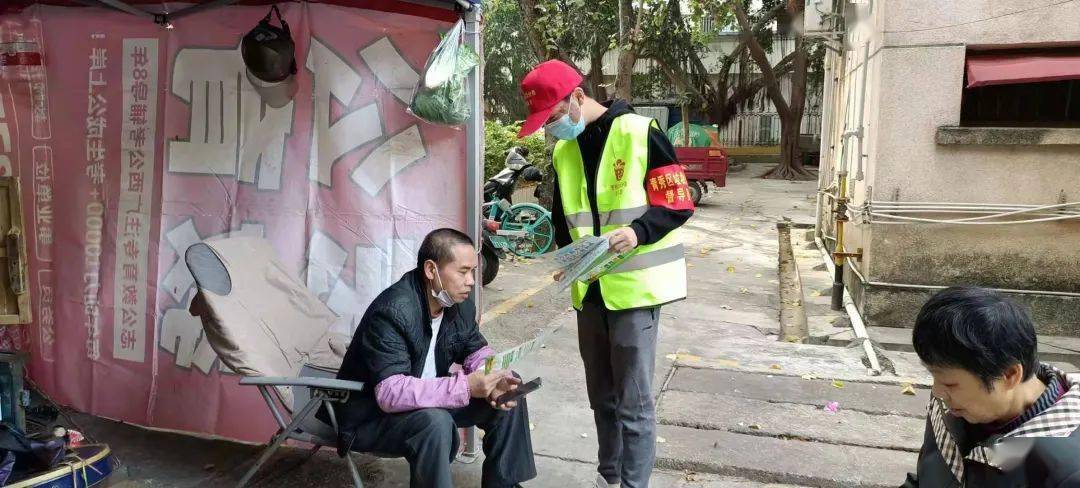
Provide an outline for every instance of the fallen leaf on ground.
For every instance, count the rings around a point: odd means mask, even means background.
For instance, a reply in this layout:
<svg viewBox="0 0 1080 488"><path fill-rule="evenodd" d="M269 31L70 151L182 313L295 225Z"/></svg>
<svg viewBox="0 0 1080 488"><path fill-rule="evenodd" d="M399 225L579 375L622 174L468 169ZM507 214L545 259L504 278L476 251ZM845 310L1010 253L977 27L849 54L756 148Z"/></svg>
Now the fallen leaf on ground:
<svg viewBox="0 0 1080 488"><path fill-rule="evenodd" d="M685 353L678 353L666 356L674 361L695 362L699 362L703 359L699 356Z"/></svg>
<svg viewBox="0 0 1080 488"><path fill-rule="evenodd" d="M531 422L529 424L529 430L531 431L535 430L535 424Z"/></svg>
<svg viewBox="0 0 1080 488"><path fill-rule="evenodd" d="M695 264L689 263L687 265L688 268L692 268L696 266L693 265Z"/></svg>
<svg viewBox="0 0 1080 488"><path fill-rule="evenodd" d="M844 382L839 380L835 380L832 382L832 386L836 388L840 389L844 388Z"/></svg>
<svg viewBox="0 0 1080 488"><path fill-rule="evenodd" d="M748 289L744 287L740 289L740 293L744 294L748 294L750 293Z"/></svg>
<svg viewBox="0 0 1080 488"><path fill-rule="evenodd" d="M535 306L536 305L532 302L530 301L526 303L526 307L529 308L534 308Z"/></svg>
<svg viewBox="0 0 1080 488"><path fill-rule="evenodd" d="M800 377L805 380L815 380L819 378L816 375L812 374L805 374Z"/></svg>
<svg viewBox="0 0 1080 488"><path fill-rule="evenodd" d="M821 295L820 291L814 290L810 293L811 298L812 297L820 297Z"/></svg>
<svg viewBox="0 0 1080 488"><path fill-rule="evenodd" d="M759 273L754 276L757 278L761 278L764 276L760 273Z"/></svg>
<svg viewBox="0 0 1080 488"><path fill-rule="evenodd" d="M916 395L913 385L909 384L903 384L902 387L901 393L907 395L913 396Z"/></svg>
<svg viewBox="0 0 1080 488"><path fill-rule="evenodd" d="M779 284L779 281L777 280L769 280L768 282L772 284Z"/></svg>
<svg viewBox="0 0 1080 488"><path fill-rule="evenodd" d="M661 444L666 443L666 439L658 436L656 439L656 442Z"/></svg>
<svg viewBox="0 0 1080 488"><path fill-rule="evenodd" d="M729 265L726 269L728 273L735 273L735 268L733 265Z"/></svg>
<svg viewBox="0 0 1080 488"><path fill-rule="evenodd" d="M760 430L761 428L762 427L758 424L753 424L749 425L749 428L753 430Z"/></svg>
<svg viewBox="0 0 1080 488"><path fill-rule="evenodd" d="M771 369L776 370L780 370L782 369L781 365L777 364L772 364L770 367Z"/></svg>

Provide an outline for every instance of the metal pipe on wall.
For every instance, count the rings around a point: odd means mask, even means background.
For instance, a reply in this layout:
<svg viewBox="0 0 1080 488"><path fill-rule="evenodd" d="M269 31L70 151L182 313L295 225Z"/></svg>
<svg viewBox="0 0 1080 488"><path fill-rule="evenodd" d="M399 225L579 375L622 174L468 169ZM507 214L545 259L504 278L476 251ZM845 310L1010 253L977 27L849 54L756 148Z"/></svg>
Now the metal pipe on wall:
<svg viewBox="0 0 1080 488"><path fill-rule="evenodd" d="M857 132L858 146L856 158L858 162L857 169L855 177L856 181L862 181L865 175L863 169L865 156L864 151L865 121L866 94L868 75L868 65L870 45L869 40L864 44L863 69L863 73L861 81L859 112L859 124Z"/></svg>

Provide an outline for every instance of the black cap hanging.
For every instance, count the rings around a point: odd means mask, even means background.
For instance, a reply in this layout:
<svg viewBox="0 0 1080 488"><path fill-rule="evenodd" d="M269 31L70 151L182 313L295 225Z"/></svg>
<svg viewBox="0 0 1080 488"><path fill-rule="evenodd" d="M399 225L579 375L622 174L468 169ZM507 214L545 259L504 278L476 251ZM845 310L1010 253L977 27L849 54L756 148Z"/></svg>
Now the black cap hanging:
<svg viewBox="0 0 1080 488"><path fill-rule="evenodd" d="M241 54L247 69L247 78L266 103L275 108L283 107L291 101L296 91L295 75L297 71L294 51L295 47L288 24L284 20L277 6L275 4L259 24L244 36L241 43ZM280 27L270 24L273 15L277 16Z"/></svg>

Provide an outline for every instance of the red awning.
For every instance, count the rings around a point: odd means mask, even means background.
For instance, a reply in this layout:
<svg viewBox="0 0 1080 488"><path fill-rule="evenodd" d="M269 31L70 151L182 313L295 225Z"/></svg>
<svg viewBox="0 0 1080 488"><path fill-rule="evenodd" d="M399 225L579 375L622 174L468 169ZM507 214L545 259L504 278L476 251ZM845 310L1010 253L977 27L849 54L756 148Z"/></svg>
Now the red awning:
<svg viewBox="0 0 1080 488"><path fill-rule="evenodd" d="M967 60L967 88L995 85L1029 83L1080 79L1080 54L1060 55L1039 54L1017 55L993 54L995 55L968 55Z"/></svg>

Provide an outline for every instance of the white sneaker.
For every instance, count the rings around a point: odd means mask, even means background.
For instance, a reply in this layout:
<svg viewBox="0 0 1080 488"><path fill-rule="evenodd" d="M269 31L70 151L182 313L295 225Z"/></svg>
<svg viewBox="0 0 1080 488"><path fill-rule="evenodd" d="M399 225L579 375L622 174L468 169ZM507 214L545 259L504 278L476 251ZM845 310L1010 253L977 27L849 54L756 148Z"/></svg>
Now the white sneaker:
<svg viewBox="0 0 1080 488"><path fill-rule="evenodd" d="M602 475L598 475L596 482L596 488L621 488L621 483L609 484L606 480Z"/></svg>

